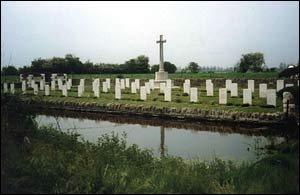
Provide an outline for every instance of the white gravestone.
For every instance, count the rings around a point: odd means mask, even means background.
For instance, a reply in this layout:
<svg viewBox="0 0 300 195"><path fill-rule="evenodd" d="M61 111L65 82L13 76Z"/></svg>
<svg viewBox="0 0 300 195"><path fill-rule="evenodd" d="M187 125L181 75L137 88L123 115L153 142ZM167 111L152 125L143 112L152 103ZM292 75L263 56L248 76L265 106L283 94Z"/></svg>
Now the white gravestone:
<svg viewBox="0 0 300 195"><path fill-rule="evenodd" d="M227 89L225 88L220 88L219 91L219 104L227 104Z"/></svg>
<svg viewBox="0 0 300 195"><path fill-rule="evenodd" d="M139 79L135 79L136 87L138 90L140 87L140 80Z"/></svg>
<svg viewBox="0 0 300 195"><path fill-rule="evenodd" d="M66 85L62 85L62 95L66 97L68 96L67 89L67 85L65 84Z"/></svg>
<svg viewBox="0 0 300 195"><path fill-rule="evenodd" d="M67 84L67 89L70 90L72 86L72 79L68 79Z"/></svg>
<svg viewBox="0 0 300 195"><path fill-rule="evenodd" d="M22 80L22 94L26 94L26 80Z"/></svg>
<svg viewBox="0 0 300 195"><path fill-rule="evenodd" d="M150 83L148 82L145 83L146 92L147 94L151 94Z"/></svg>
<svg viewBox="0 0 300 195"><path fill-rule="evenodd" d="M140 99L142 100L146 100L147 98L146 88L147 87L144 86L140 87Z"/></svg>
<svg viewBox="0 0 300 195"><path fill-rule="evenodd" d="M238 97L238 84L236 83L231 83L231 88L230 86L231 91L230 89L231 93L231 97Z"/></svg>
<svg viewBox="0 0 300 195"><path fill-rule="evenodd" d="M130 79L129 78L125 78L125 87L128 88L130 87Z"/></svg>
<svg viewBox="0 0 300 195"><path fill-rule="evenodd" d="M35 80L32 79L31 82L30 86L32 87L30 88L34 88L35 86Z"/></svg>
<svg viewBox="0 0 300 195"><path fill-rule="evenodd" d="M106 78L106 80L107 88L110 89L111 87L110 82L111 82L110 78Z"/></svg>
<svg viewBox="0 0 300 195"><path fill-rule="evenodd" d="M125 89L125 79L124 79L119 80L121 81L121 89Z"/></svg>
<svg viewBox="0 0 300 195"><path fill-rule="evenodd" d="M190 88L190 102L198 102L198 89L193 87L194 88Z"/></svg>
<svg viewBox="0 0 300 195"><path fill-rule="evenodd" d="M56 87L56 85L55 87L56 83L55 80L52 80L51 83L51 90L54 91Z"/></svg>
<svg viewBox="0 0 300 195"><path fill-rule="evenodd" d="M183 85L184 91L184 93L190 94L190 83L185 82Z"/></svg>
<svg viewBox="0 0 300 195"><path fill-rule="evenodd" d="M10 86L10 90L11 94L15 94L15 87L14 83L11 83Z"/></svg>
<svg viewBox="0 0 300 195"><path fill-rule="evenodd" d="M108 83L107 82L103 82L103 92L107 93L108 91Z"/></svg>
<svg viewBox="0 0 300 195"><path fill-rule="evenodd" d="M7 83L3 83L4 91L4 93L8 93L8 84Z"/></svg>
<svg viewBox="0 0 300 195"><path fill-rule="evenodd" d="M167 87L171 88L172 86L172 80L171 79L167 79L166 82L166 87Z"/></svg>
<svg viewBox="0 0 300 195"><path fill-rule="evenodd" d="M154 81L154 79L151 79L149 80L150 88L151 89L153 90L155 86Z"/></svg>
<svg viewBox="0 0 300 195"><path fill-rule="evenodd" d="M171 94L172 90L171 92L172 88L170 87L165 87L164 92L164 101L167 101L171 102L171 96L172 92Z"/></svg>
<svg viewBox="0 0 300 195"><path fill-rule="evenodd" d="M131 93L136 94L137 92L136 86L136 82L132 82L131 85Z"/></svg>
<svg viewBox="0 0 300 195"><path fill-rule="evenodd" d="M82 86L81 91L82 89L82 93L84 93L85 89L85 79L80 79L80 86Z"/></svg>
<svg viewBox="0 0 300 195"><path fill-rule="evenodd" d="M276 90L274 89L268 89L267 92L267 105L272 105L276 107Z"/></svg>
<svg viewBox="0 0 300 195"><path fill-rule="evenodd" d="M83 93L83 86L82 85L78 85L78 97L82 97Z"/></svg>
<svg viewBox="0 0 300 195"><path fill-rule="evenodd" d="M45 96L49 96L50 94L50 89L49 85L45 85Z"/></svg>
<svg viewBox="0 0 300 195"><path fill-rule="evenodd" d="M115 86L115 99L121 99L121 88L120 83L117 83Z"/></svg>
<svg viewBox="0 0 300 195"><path fill-rule="evenodd" d="M267 84L265 83L261 84L259 84L259 97L262 98L266 98L267 96Z"/></svg>
<svg viewBox="0 0 300 195"><path fill-rule="evenodd" d="M294 86L294 84L288 83L284 86L286 87L290 87Z"/></svg>
<svg viewBox="0 0 300 195"><path fill-rule="evenodd" d="M243 89L243 104L247 104L252 105L252 91L249 87L248 89Z"/></svg>
<svg viewBox="0 0 300 195"><path fill-rule="evenodd" d="M98 98L100 97L100 93L99 86L96 85L94 89L94 96Z"/></svg>
<svg viewBox="0 0 300 195"><path fill-rule="evenodd" d="M44 80L40 80L40 90L44 90L45 81Z"/></svg>
<svg viewBox="0 0 300 195"><path fill-rule="evenodd" d="M206 91L208 91L208 87L211 83L212 85L212 80L206 80Z"/></svg>
<svg viewBox="0 0 300 195"><path fill-rule="evenodd" d="M165 87L166 84L164 83L160 83L160 93L164 93Z"/></svg>
<svg viewBox="0 0 300 195"><path fill-rule="evenodd" d="M226 80L225 82L225 86L226 90L230 91L231 89L232 80Z"/></svg>
<svg viewBox="0 0 300 195"><path fill-rule="evenodd" d="M58 79L58 89L61 90L63 89L63 83L61 79Z"/></svg>
<svg viewBox="0 0 300 195"><path fill-rule="evenodd" d="M34 95L38 95L38 85L36 84L33 85Z"/></svg>
<svg viewBox="0 0 300 195"><path fill-rule="evenodd" d="M284 88L284 80L277 80L276 84L276 88L277 92Z"/></svg>
<svg viewBox="0 0 300 195"><path fill-rule="evenodd" d="M251 90L253 93L255 89L255 84L254 80L248 80L248 89L252 89Z"/></svg>
<svg viewBox="0 0 300 195"><path fill-rule="evenodd" d="M214 91L213 90L213 83L208 83L206 86L207 96L213 96L214 92L213 94Z"/></svg>

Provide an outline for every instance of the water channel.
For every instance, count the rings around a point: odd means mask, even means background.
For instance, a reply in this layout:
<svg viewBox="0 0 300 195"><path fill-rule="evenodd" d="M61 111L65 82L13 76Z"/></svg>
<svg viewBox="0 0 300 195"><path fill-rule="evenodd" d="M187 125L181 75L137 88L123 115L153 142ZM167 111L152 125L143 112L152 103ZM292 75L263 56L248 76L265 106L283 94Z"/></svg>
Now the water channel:
<svg viewBox="0 0 300 195"><path fill-rule="evenodd" d="M75 132L81 135L81 139L87 140L91 142L96 142L98 138L105 134L110 134L114 133L119 135L126 134L126 140L129 145L135 144L144 149L148 149L152 150L153 154L158 157L166 155L178 156L188 160L193 159L197 159L209 161L217 157L226 160L239 161L253 161L260 158L261 148L269 144L283 142L285 138L269 127L244 127L240 125L200 122L196 123L183 121L169 121L161 119L148 119L141 117L137 117L117 115L67 112L48 112L37 113L36 120L39 126L44 125L51 125L66 132Z"/></svg>

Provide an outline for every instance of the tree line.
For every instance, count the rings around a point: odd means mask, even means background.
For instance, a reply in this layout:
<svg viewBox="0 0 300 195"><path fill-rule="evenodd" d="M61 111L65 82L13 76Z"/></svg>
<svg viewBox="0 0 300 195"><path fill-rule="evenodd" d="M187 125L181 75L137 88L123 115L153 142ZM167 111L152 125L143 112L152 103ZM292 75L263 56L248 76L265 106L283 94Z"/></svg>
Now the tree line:
<svg viewBox="0 0 300 195"><path fill-rule="evenodd" d="M67 54L64 58L62 57L54 57L49 59L45 59L39 58L32 61L30 66L25 66L18 69L14 66L10 66L2 67L1 72L2 75L32 74L44 73L48 74L53 73L82 74L128 74L149 73L153 73L159 71L159 65L157 64L150 66L148 57L144 55L141 55L135 58L130 59L122 64L98 63L94 63L90 61L82 62L79 57L77 57L71 54ZM169 73L181 72L186 73L211 72L219 71L236 72L243 72L241 73L249 72L272 71L277 71L281 70L286 66L282 62L278 68L273 68L269 69L265 67L265 62L263 53L257 52L253 53L244 54L239 61L234 67L230 67L226 68L213 66L214 67L207 67L205 66L201 67L198 63L194 62L190 62L185 68L180 69L174 64L168 61L164 62L164 66L165 70Z"/></svg>

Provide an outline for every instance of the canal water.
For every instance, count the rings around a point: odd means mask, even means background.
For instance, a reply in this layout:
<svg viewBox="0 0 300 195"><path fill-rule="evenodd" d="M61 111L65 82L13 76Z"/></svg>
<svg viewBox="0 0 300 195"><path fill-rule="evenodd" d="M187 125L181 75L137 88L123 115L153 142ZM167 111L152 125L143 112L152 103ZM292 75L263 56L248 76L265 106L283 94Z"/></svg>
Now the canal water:
<svg viewBox="0 0 300 195"><path fill-rule="evenodd" d="M140 117L128 117L117 115L89 114L65 113L53 113L40 113L36 116L36 120L39 126L46 125L51 125L60 129L66 132L75 132L81 135L81 139L87 140L95 143L103 134L126 134L126 140L129 145L133 144L137 144L140 148L152 150L153 154L158 157L166 155L178 156L188 160L196 159L209 161L217 157L226 160L239 161L237 162L248 161L254 161L262 157L263 152L262 148L267 145L277 143L284 141L284 137L270 133L272 130L265 127L243 127L239 126L210 123L195 123L180 121L167 121L160 119L147 119Z"/></svg>

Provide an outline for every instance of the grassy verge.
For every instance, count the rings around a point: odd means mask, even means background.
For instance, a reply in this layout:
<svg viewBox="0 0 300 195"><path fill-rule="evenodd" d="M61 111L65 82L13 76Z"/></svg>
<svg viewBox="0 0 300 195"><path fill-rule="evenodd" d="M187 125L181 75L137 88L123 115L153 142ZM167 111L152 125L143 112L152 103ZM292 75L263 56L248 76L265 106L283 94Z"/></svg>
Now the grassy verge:
<svg viewBox="0 0 300 195"><path fill-rule="evenodd" d="M124 138L117 135L106 135L100 138L96 144L78 141L78 135L65 133L51 127L45 127L37 128L32 119L33 115L26 113L26 105L14 97L6 98L1 95L1 193L132 193L255 193L299 193L299 139L292 141L281 146L271 155L253 164L246 163L238 165L218 159L210 163L198 161L186 163L181 158L167 157L160 159L154 158L151 152L139 149L136 145L128 146Z"/></svg>

